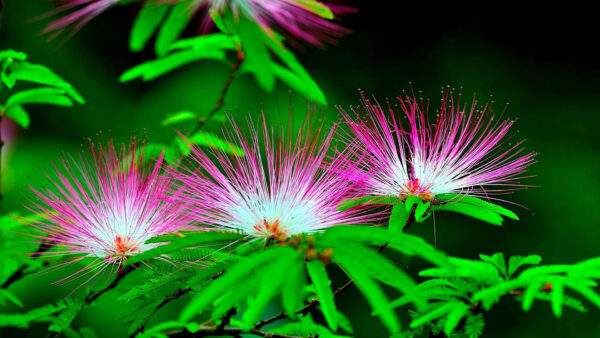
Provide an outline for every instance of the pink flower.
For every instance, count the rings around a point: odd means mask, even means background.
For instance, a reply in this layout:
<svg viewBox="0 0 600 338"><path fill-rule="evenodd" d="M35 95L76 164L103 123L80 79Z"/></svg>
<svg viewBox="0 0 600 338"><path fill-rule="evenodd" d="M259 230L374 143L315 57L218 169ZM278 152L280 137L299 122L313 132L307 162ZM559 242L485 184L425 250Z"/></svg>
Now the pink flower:
<svg viewBox="0 0 600 338"><path fill-rule="evenodd" d="M251 237L283 239L299 234L317 232L332 226L346 224L365 223L374 217L365 215L362 210L353 209L340 211L336 208L340 202L356 196L356 181L335 173L340 172L347 173L344 169L347 159L343 157L328 162L325 158L334 134L333 129L324 137L320 137L321 127L312 133L307 122L294 138L289 133L284 139L276 138L272 127L268 127L263 116L262 123L258 132L252 124L248 123L249 133L244 132L232 121L233 138L227 133L227 139L243 149L245 156L237 157L215 149L210 155L198 148L192 149L192 166L174 173L185 189L185 197L181 200L189 209L192 218L201 224L220 229L236 230Z"/></svg>
<svg viewBox="0 0 600 338"><path fill-rule="evenodd" d="M76 256L68 262L73 263L88 257L96 259L77 273L88 271L83 275L92 274L90 280L101 273L109 266L119 266L129 257L153 248L157 244L145 244L146 240L158 235L174 232L188 224L183 209L173 202L176 197L171 179L161 174L163 160L161 156L155 164L149 168L143 162L141 155L136 155L137 147L135 143L127 147L123 146L118 152L111 141L105 148L91 145L91 156L81 156L79 160L61 161L62 170L57 168L57 179L52 181L52 187L41 191L31 188L38 200L31 208L42 220L30 222L43 234L38 237L47 244L64 248L58 253Z"/></svg>
<svg viewBox="0 0 600 338"><path fill-rule="evenodd" d="M350 11L349 7L328 4L315 0L211 0L211 8L219 13L229 8L235 16L243 15L255 22L269 35L274 31L290 36L313 45L322 46L324 42L329 43L335 42L335 39L348 32L348 30L331 21L335 15Z"/></svg>
<svg viewBox="0 0 600 338"><path fill-rule="evenodd" d="M62 4L54 10L38 18L41 18L55 15L62 12L71 11L70 13L52 22L44 28L43 33L55 32L50 38L54 38L67 29L71 30L70 35L75 33L90 21L107 10L120 2L120 0L60 0Z"/></svg>
<svg viewBox="0 0 600 338"><path fill-rule="evenodd" d="M363 172L367 188L362 195L387 195L400 196L415 195L427 200L433 199L436 195L448 193L463 194L486 197L492 193L501 193L523 187L519 181L534 160L535 153L525 153L521 141L512 144L508 143L510 129L515 121L494 117L490 101L479 107L475 97L470 104L462 102L462 93L456 97L448 90L443 93L440 109L435 111L435 123L430 122L430 102L408 95L397 98L403 114L397 114L391 106L382 107L377 101L373 104L361 93L364 110L351 108L352 115L338 107L352 132L351 135L343 135L348 141L351 150L362 155L357 165Z"/></svg>
<svg viewBox="0 0 600 338"><path fill-rule="evenodd" d="M229 11L236 17L243 16L255 22L269 35L273 35L274 31L290 36L313 45L321 46L325 43L333 43L335 39L348 32L348 30L333 22L335 14L342 14L352 10L347 6L326 4L316 0L208 0L204 1L194 0L143 0L152 1L157 4L166 3L174 4L183 2L187 4L186 15L182 15L180 20L188 20L197 13L207 8L218 13ZM58 8L42 17L52 16L63 12L72 11L68 14L50 23L42 32L46 33L53 32L52 39L67 29L71 30L70 34L73 34L94 18L120 2L122 0L59 0L63 3Z"/></svg>

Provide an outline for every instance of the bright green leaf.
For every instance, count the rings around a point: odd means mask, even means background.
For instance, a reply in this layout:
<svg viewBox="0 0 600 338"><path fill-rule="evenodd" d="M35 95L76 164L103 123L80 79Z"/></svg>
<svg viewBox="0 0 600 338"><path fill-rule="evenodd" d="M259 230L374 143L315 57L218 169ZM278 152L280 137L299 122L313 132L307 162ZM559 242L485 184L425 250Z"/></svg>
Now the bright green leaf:
<svg viewBox="0 0 600 338"><path fill-rule="evenodd" d="M13 105L8 107L6 111L6 115L15 121L17 124L26 129L28 128L30 123L30 119L28 113L21 107L23 106L16 104L18 105Z"/></svg>
<svg viewBox="0 0 600 338"><path fill-rule="evenodd" d="M130 38L130 49L133 51L141 51L155 32L167 13L172 4L161 0L145 0L143 6L134 22Z"/></svg>
<svg viewBox="0 0 600 338"><path fill-rule="evenodd" d="M529 255L524 257L520 256L513 256L509 259L508 268L508 275L509 277L513 275L521 266L526 265L535 265L539 264L542 260L541 256L537 255Z"/></svg>
<svg viewBox="0 0 600 338"><path fill-rule="evenodd" d="M261 87L266 91L270 92L274 89L275 78L272 67L272 60L264 41L269 39L255 22L249 20L242 15L239 19L239 34L244 54L244 60L243 64L245 69L253 74Z"/></svg>
<svg viewBox="0 0 600 338"><path fill-rule="evenodd" d="M338 326L337 319L337 311L332 290L331 291L330 281L324 264L319 260L313 260L306 263L307 269L312 282L314 284L323 314L329 326L333 331L337 331Z"/></svg>
<svg viewBox="0 0 600 338"><path fill-rule="evenodd" d="M161 126L166 126L176 124L182 122L193 120L198 120L198 118L195 113L187 110L185 110L174 113L167 114L167 117L161 121Z"/></svg>
<svg viewBox="0 0 600 338"><path fill-rule="evenodd" d="M155 51L158 56L164 56L168 51L172 43L176 41L185 28L191 17L194 11L189 2L185 1L181 1L174 5L168 15L161 27L157 36L155 46Z"/></svg>
<svg viewBox="0 0 600 338"><path fill-rule="evenodd" d="M39 88L21 91L14 94L8 98L5 106L8 108L15 105L29 104L33 103L42 104L50 104L62 106L72 106L73 102L65 94L67 93L62 89L45 87L43 88Z"/></svg>

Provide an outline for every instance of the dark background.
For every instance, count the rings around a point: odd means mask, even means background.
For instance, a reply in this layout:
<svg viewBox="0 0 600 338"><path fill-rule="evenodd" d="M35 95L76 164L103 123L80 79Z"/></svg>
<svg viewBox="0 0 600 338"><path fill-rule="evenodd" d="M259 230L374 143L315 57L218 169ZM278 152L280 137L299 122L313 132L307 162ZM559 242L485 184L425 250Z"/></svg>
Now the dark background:
<svg viewBox="0 0 600 338"><path fill-rule="evenodd" d="M541 153L531 171L536 176L528 182L539 187L518 192L506 198L527 208L511 207L522 217L519 222L507 221L502 229L450 214L436 219L438 247L452 255L469 258L501 251L508 255L540 254L546 264L569 263L600 255L600 177L598 124L600 120L600 54L597 49L599 28L592 9L572 5L568 8L539 7L528 9L523 5L498 4L491 7L446 5L430 3L391 5L397 1L353 1L359 12L344 18L342 22L354 32L323 51L310 47L296 53L326 94L330 105L326 109L332 122L338 115L333 105L347 106L358 103L358 87L381 99L394 97L411 84L436 103L442 86L462 87L465 95L476 93L483 101L492 93L498 107L509 101L508 117L519 118L516 127L527 148ZM174 130L159 126L164 114L185 109L209 113L230 70L226 65L212 62L200 62L173 72L153 82L118 83L118 76L133 65L154 58L150 47L143 53L128 52L128 37L136 6L117 7L98 17L65 44L54 41L49 43L38 33L48 21L31 22L27 20L51 9L51 4L41 0L5 0L0 38L0 47L21 50L30 55L30 61L47 65L73 84L87 100L87 105L68 108L30 106L32 121L30 130L20 130L3 155L2 212L21 209L29 185L39 186L45 182L43 173L62 152L76 152L85 138L95 136L98 132L109 133L118 141L126 141L133 135L144 135L152 142L171 142ZM518 303L508 299L486 314L485 337L587 337L600 336L599 310L595 309L583 314L567 309L561 319L554 319L548 303L537 303L529 313L523 313ZM288 89L281 85L273 94L260 90L252 78L246 75L236 79L226 100L225 110L233 115L256 114L263 108L268 115L288 106ZM61 271L20 281L11 288L29 307L64 297L74 286L52 287L47 284L60 278ZM357 337L385 336L386 332L378 320L369 316L370 310L358 292L352 291L339 298L344 310L353 320ZM102 308L86 310L77 320L74 326L90 326L104 335L123 335L117 303L108 296L100 303ZM433 242L433 222L414 226L411 231ZM292 100L299 121L304 117L306 102L296 94ZM174 302L157 317L165 319L182 306Z"/></svg>

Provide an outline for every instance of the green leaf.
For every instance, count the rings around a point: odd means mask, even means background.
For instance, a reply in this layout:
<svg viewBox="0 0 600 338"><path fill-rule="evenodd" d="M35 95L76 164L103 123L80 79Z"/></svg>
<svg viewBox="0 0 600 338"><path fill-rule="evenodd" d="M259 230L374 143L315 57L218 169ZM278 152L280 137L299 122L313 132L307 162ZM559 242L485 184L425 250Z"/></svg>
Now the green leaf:
<svg viewBox="0 0 600 338"><path fill-rule="evenodd" d="M453 265L443 252L439 251L419 237L401 233L392 233L386 229L379 227L357 226L337 226L326 230L322 239L320 245L336 245L336 243L342 243L361 242L376 245L380 245L387 244L394 249L406 254L416 255L437 265L452 268Z"/></svg>
<svg viewBox="0 0 600 338"><path fill-rule="evenodd" d="M5 107L10 108L11 106L18 105L35 103L42 104L50 104L62 106L72 106L73 102L65 94L67 93L62 89L46 87L44 88L39 88L21 91L10 96L7 101Z"/></svg>
<svg viewBox="0 0 600 338"><path fill-rule="evenodd" d="M235 36L218 33L214 33L209 35L205 35L193 38L179 40L171 45L170 50L186 49L207 50L236 50L236 43L239 39Z"/></svg>
<svg viewBox="0 0 600 338"><path fill-rule="evenodd" d="M143 6L134 22L130 38L130 49L133 51L141 51L155 32L167 13L172 4L159 0L146 0Z"/></svg>
<svg viewBox="0 0 600 338"><path fill-rule="evenodd" d="M261 283L259 285L259 289L257 294L253 301L249 304L248 308L244 313L242 317L243 324L242 328L248 330L252 328L259 319L264 310L272 299L277 295L283 283L284 279L279 277L286 273L289 266L292 262L297 261L299 255L296 251L288 250L271 263L269 267L260 272L263 274Z"/></svg>
<svg viewBox="0 0 600 338"><path fill-rule="evenodd" d="M27 55L25 53L17 51L10 49L6 50L0 51L0 62L10 58L21 61L23 61L27 59Z"/></svg>
<svg viewBox="0 0 600 338"><path fill-rule="evenodd" d="M437 319L446 315L451 312L454 308L458 306L463 305L463 303L455 302L451 302L447 303L441 303L444 304L423 315L417 318L411 322L410 327L415 328L419 327L433 320Z"/></svg>
<svg viewBox="0 0 600 338"><path fill-rule="evenodd" d="M349 243L345 243L340 245L333 247L334 253L334 262L338 257L343 256L351 258L357 264L362 265L364 270L369 276L395 288L407 295L418 308L425 307L426 301L418 291L415 283L411 277L384 257L373 250L360 245Z"/></svg>
<svg viewBox="0 0 600 338"><path fill-rule="evenodd" d="M50 331L60 333L64 331L70 327L72 322L83 307L84 303L79 301L75 301L72 299L68 299L65 301L67 308L63 311L52 321L52 325L47 329Z"/></svg>
<svg viewBox="0 0 600 338"><path fill-rule="evenodd" d="M211 283L200 295L190 301L182 311L179 319L183 321L189 321L192 317L201 312L214 300L225 292L236 289L239 283L243 283L244 279L256 268L287 256L298 255L296 251L289 247L273 247L250 256L246 259L236 264L224 274Z"/></svg>
<svg viewBox="0 0 600 338"><path fill-rule="evenodd" d="M237 156L244 156L244 150L240 147L213 134L203 131L198 131L190 138L181 139L177 139L181 152L187 157L191 152L190 145L195 145L217 149L226 153L231 154Z"/></svg>
<svg viewBox="0 0 600 338"><path fill-rule="evenodd" d="M444 332L449 338L452 333L457 326L464 317L468 315L469 306L463 303L457 303L447 316L445 325L444 326Z"/></svg>
<svg viewBox="0 0 600 338"><path fill-rule="evenodd" d="M343 255L335 255L336 261L353 280L355 285L359 288L361 292L365 297L372 308L377 314L390 332L391 333L396 333L400 331L400 323L394 312L389 305L389 302L385 294L375 281L369 277L363 266L355 263L354 260Z"/></svg>
<svg viewBox="0 0 600 338"><path fill-rule="evenodd" d="M193 8L190 7L190 3L186 1L181 1L174 5L160 29L155 44L155 50L158 56L164 56L169 50L172 43L176 41L185 28L193 13Z"/></svg>
<svg viewBox="0 0 600 338"><path fill-rule="evenodd" d="M8 107L6 111L6 115L16 122L17 124L26 129L29 127L30 123L30 119L28 113L21 107L23 106L16 104L18 105L13 105Z"/></svg>
<svg viewBox="0 0 600 338"><path fill-rule="evenodd" d="M240 240L242 237L240 234L214 231L204 231L202 232L192 232L178 235L158 236L146 241L147 244L156 243L162 243L164 244L146 251L137 255L128 258L123 265L126 266L134 264L148 259L162 256L174 251L177 251L183 248L207 246L217 244L223 245Z"/></svg>
<svg viewBox="0 0 600 338"><path fill-rule="evenodd" d="M562 316L562 308L564 297L564 286L562 282L558 279L554 279L552 283L552 290L550 295L551 297L551 303L553 312L556 317L559 318Z"/></svg>
<svg viewBox="0 0 600 338"><path fill-rule="evenodd" d="M330 286L331 282L330 281L324 265L320 260L313 260L306 263L307 269L312 282L315 287L318 298L319 299L322 312L330 328L335 332L338 328L337 318L338 316L333 293Z"/></svg>
<svg viewBox="0 0 600 338"><path fill-rule="evenodd" d="M493 265L501 272L503 276L508 277L507 272L505 259L503 253L495 253L494 255L490 257L490 256L482 254L479 255L480 259Z"/></svg>
<svg viewBox="0 0 600 338"><path fill-rule="evenodd" d="M538 265L542 260L541 256L537 255L529 255L524 257L522 256L513 256L509 259L508 268L508 277L512 276L521 266L526 265Z"/></svg>
<svg viewBox="0 0 600 338"><path fill-rule="evenodd" d="M304 0L306 1L302 1L302 6L308 9L314 13L326 19L330 20L334 19L334 13L327 6L320 2L316 0Z"/></svg>
<svg viewBox="0 0 600 338"><path fill-rule="evenodd" d="M468 204L490 210L501 215L515 220L519 220L518 216L513 212L505 208L500 206L478 198L472 196L455 194L441 194L436 196L436 198L439 202Z"/></svg>
<svg viewBox="0 0 600 338"><path fill-rule="evenodd" d="M392 210L390 215L388 229L392 232L402 232L407 225L410 215L411 211L407 211L404 204L401 202L392 207Z"/></svg>
<svg viewBox="0 0 600 338"><path fill-rule="evenodd" d="M173 53L161 58L140 64L124 72L119 79L120 82L128 82L141 77L143 81L149 81L159 77L175 69L192 62L207 59L225 61L226 57L225 52L221 50L186 50Z"/></svg>
<svg viewBox="0 0 600 338"><path fill-rule="evenodd" d="M308 98L326 106L327 102L324 94L309 74L297 60L293 53L288 50L280 43L272 39L265 39L264 41L280 60L295 74L304 82L307 92L309 93Z"/></svg>
<svg viewBox="0 0 600 338"><path fill-rule="evenodd" d="M469 216L494 225L501 226L503 222L503 218L497 213L491 210L483 208L479 206L475 205L457 202L453 202L446 204L433 206L431 210L438 211L447 211L459 213Z"/></svg>
<svg viewBox="0 0 600 338"><path fill-rule="evenodd" d="M533 280L527 287L523 295L522 304L522 308L524 312L528 312L531 308L535 299L538 295L541 287L546 283L542 280Z"/></svg>
<svg viewBox="0 0 600 338"><path fill-rule="evenodd" d="M564 284L580 294L597 307L600 308L600 297L595 291L590 288L575 281L573 281L568 278L564 280Z"/></svg>
<svg viewBox="0 0 600 338"><path fill-rule="evenodd" d="M296 312L300 307L302 303L302 291L306 284L304 269L304 263L300 256L298 260L290 265L286 274L284 283L282 287L282 304L286 314L292 319L296 319Z"/></svg>
<svg viewBox="0 0 600 338"><path fill-rule="evenodd" d="M166 126L175 124L186 121L194 120L198 120L198 118L195 113L187 110L185 110L174 113L167 114L167 117L161 121L161 126Z"/></svg>
<svg viewBox="0 0 600 338"><path fill-rule="evenodd" d="M352 208L360 206L375 205L394 205L402 202L398 197L392 196L364 196L362 197L348 199L340 203L337 208L339 211L343 211Z"/></svg>
<svg viewBox="0 0 600 338"><path fill-rule="evenodd" d="M85 104L85 101L81 95L67 82L47 67L37 64L33 64L26 62L21 62L11 67L11 72L9 76L12 81L26 81L40 84L55 87L61 89L75 101L81 104Z"/></svg>
<svg viewBox="0 0 600 338"><path fill-rule="evenodd" d="M0 305L6 305L6 300L7 300L11 302L21 308L23 308L23 305L21 301L9 291L4 289L0 289Z"/></svg>
<svg viewBox="0 0 600 338"><path fill-rule="evenodd" d="M52 318L50 316L62 311L68 308L68 303L62 300L55 304L49 304L35 309L23 314L5 313L0 313L0 327L14 327L24 329L29 328L32 322L52 322Z"/></svg>
<svg viewBox="0 0 600 338"><path fill-rule="evenodd" d="M269 39L255 22L249 20L242 15L239 19L239 34L244 54L244 68L252 73L261 87L266 91L270 92L274 89L275 78L272 67L272 60L264 41Z"/></svg>

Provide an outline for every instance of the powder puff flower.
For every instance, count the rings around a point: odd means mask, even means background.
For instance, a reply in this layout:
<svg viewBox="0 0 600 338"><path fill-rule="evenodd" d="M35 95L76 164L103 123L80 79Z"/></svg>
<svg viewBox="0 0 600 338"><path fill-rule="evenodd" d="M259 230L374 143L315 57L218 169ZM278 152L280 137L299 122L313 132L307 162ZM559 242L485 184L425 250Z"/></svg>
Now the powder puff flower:
<svg viewBox="0 0 600 338"><path fill-rule="evenodd" d="M389 104L384 108L378 102L372 103L361 93L364 110L351 108L351 114L338 107L351 131L351 135L344 135L348 140L349 148L362 155L358 165L363 171L366 188L362 195L393 196L404 197L414 195L431 201L436 195L450 193L487 197L494 193L501 193L523 187L518 181L534 161L535 153L525 153L521 141L511 145L508 141L510 128L515 124L513 120L495 118L492 114L491 101L478 108L475 97L470 104L461 102L462 94L455 97L450 90L443 92L440 109L436 111L434 124L430 120L429 102L407 95L397 98L403 114L398 114ZM402 121L403 115L407 122Z"/></svg>
<svg viewBox="0 0 600 338"><path fill-rule="evenodd" d="M221 12L229 8L235 16L243 15L255 22L269 35L272 31L277 31L313 45L322 46L324 42L330 43L334 42L335 38L347 33L346 29L331 21L334 17L334 12L339 14L348 11L348 7L328 4L315 0L210 0L212 11Z"/></svg>
<svg viewBox="0 0 600 338"><path fill-rule="evenodd" d="M76 256L66 264L79 261L87 257L95 258L92 263L79 271L93 274L90 280L105 270L108 266L119 267L128 257L138 254L156 246L156 244L145 244L146 240L155 236L173 232L187 225L186 218L182 208L173 203L174 196L172 181L161 173L163 162L162 156L150 169L144 165L142 157L134 155L137 149L135 143L128 147L123 146L118 152L111 141L105 148L91 145L91 156L81 156L79 160L62 160L61 169L57 169L57 179L52 181L52 187L44 190L32 189L38 201L30 208L41 217L41 221L31 221L32 225L42 233L39 238L48 245L62 247L57 253Z"/></svg>
<svg viewBox="0 0 600 338"><path fill-rule="evenodd" d="M249 135L232 122L233 137L227 137L231 143L242 148L246 156L236 157L215 149L210 156L199 148L194 148L191 157L193 166L175 173L185 190L182 201L189 209L192 218L201 224L220 229L236 230L251 237L282 240L298 234L317 232L336 225L366 223L374 216L366 216L362 210L355 209L340 211L336 208L340 202L356 196L356 180L335 173L344 173L347 159L343 157L328 161L326 155L334 134L333 130L324 137L319 137L320 127L313 134L308 124L297 133L295 141L289 133L285 139L275 138L273 128L268 126L262 117L262 126L256 128L249 122Z"/></svg>

